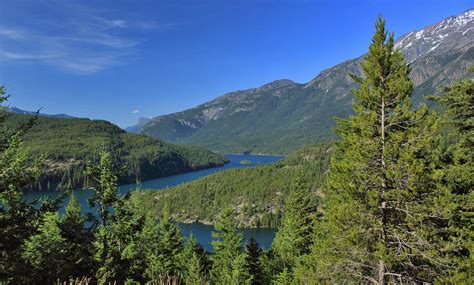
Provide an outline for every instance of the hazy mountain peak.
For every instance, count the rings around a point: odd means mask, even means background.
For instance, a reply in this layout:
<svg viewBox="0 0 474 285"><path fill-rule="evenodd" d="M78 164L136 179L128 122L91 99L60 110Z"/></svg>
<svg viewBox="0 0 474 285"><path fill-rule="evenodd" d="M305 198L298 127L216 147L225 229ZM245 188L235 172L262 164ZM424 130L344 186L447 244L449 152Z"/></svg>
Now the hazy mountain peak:
<svg viewBox="0 0 474 285"><path fill-rule="evenodd" d="M11 107L5 110L8 112L26 115L34 115L39 114L37 115L42 116L56 118L75 118L75 117L65 114L45 114L40 112L38 113L33 111L29 111L23 110L15 107Z"/></svg>

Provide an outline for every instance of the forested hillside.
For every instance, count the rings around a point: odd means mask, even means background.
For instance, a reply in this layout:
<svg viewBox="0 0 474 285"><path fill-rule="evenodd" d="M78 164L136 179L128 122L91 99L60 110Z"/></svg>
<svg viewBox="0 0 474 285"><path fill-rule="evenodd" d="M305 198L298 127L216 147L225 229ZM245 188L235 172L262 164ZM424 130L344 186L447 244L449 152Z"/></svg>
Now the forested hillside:
<svg viewBox="0 0 474 285"><path fill-rule="evenodd" d="M70 118L54 118L39 116L36 120L34 127L24 136L24 145L33 159L45 155L45 170L41 175L39 182L33 185L33 189L53 189L57 186L62 189L69 188L88 187L90 184L84 172L85 166L88 160L95 160L103 149L110 152L119 167L123 168L119 179L119 183L133 183L138 179L143 180L161 177L194 170L221 165L228 161L223 156L198 147L173 145L144 135L138 135L127 133L115 125L106 121ZM4 127L7 131L11 130L33 118L31 115L9 114Z"/></svg>
<svg viewBox="0 0 474 285"><path fill-rule="evenodd" d="M331 149L329 143L304 147L285 158L272 164L251 168L233 169L213 174L194 181L164 190L145 190L132 193L133 197L139 201L145 211L157 217L161 215L165 204L170 204L170 213L176 220L184 222L199 222L213 224L222 208L231 208L236 215L236 220L241 227L276 227L280 221L285 198L288 196L292 182L297 175L301 175L311 186L312 195L316 201L321 193L321 188L324 175L327 170Z"/></svg>

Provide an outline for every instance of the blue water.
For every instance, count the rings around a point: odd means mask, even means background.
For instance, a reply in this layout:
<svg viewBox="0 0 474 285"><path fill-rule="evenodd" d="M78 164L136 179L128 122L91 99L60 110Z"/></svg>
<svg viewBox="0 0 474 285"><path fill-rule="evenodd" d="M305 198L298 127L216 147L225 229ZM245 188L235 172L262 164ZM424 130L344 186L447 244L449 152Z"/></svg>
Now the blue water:
<svg viewBox="0 0 474 285"><path fill-rule="evenodd" d="M197 179L208 175L217 172L233 168L242 168L253 167L274 162L282 158L279 156L255 155L249 155L227 154L226 157L231 161L223 166L161 178L144 181L139 185L140 189L164 189ZM208 250L212 250L210 243L212 239L211 234L213 230L213 226L195 223L193 224L179 224L184 235L188 236L192 233L199 243ZM257 229L253 228L241 229L246 242L253 236L263 248L269 248L276 232L276 229L262 228ZM83 213L93 210L89 207L88 200L92 195L92 190L88 189L81 189L73 191L79 202ZM58 197L60 193L53 191L43 191L41 192L27 193L25 196L28 201L32 201L35 199L43 199L46 197ZM136 184L128 184L119 187L119 191L122 195L135 190L137 186ZM65 198L59 211L62 212L69 199ZM251 161L251 164L241 164L243 160Z"/></svg>

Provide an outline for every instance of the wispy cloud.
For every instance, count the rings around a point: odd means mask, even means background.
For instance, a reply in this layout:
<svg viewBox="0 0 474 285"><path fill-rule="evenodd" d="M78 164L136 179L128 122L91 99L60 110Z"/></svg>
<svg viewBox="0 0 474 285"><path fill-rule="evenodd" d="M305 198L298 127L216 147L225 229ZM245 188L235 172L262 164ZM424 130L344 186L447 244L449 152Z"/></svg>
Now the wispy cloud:
<svg viewBox="0 0 474 285"><path fill-rule="evenodd" d="M67 72L81 74L88 74L95 73L115 65L127 63L137 51L139 46L145 41L146 32L160 27L156 23L150 20L134 20L123 17L114 17L107 11L96 9L76 3L58 1L45 4L44 9L48 10L49 18L41 19L41 23L37 25L33 22L25 22L21 25L0 23L0 61L20 61L37 62L55 66Z"/></svg>
<svg viewBox="0 0 474 285"><path fill-rule="evenodd" d="M130 113L135 114L139 113L139 110L136 109L134 110Z"/></svg>

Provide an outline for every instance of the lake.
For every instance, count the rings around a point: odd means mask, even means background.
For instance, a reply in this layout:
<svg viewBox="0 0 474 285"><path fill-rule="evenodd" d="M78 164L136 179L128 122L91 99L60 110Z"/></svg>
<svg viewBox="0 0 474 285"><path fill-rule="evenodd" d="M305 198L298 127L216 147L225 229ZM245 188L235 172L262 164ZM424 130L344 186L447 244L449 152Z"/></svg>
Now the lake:
<svg viewBox="0 0 474 285"><path fill-rule="evenodd" d="M254 167L258 165L262 165L274 162L282 158L281 156L253 155L227 154L226 157L231 161L223 166L206 169L172 176L144 181L140 185L140 189L163 189L174 186L200 178L216 172L234 168ZM185 236L192 234L196 238L198 242L208 250L212 249L210 243L212 239L211 234L213 230L213 226L196 223L192 224L184 224L180 223L180 228ZM270 228L248 228L241 230L246 241L254 237L263 248L269 248L277 230ZM73 191L79 202L81 204L82 212L85 213L91 210L88 204L88 200L92 195L92 190L88 189L81 189ZM53 191L44 191L40 192L28 193L24 195L29 202L35 199L40 199L46 197L57 198L60 193ZM129 184L127 185L120 185L119 190L120 194L125 194L136 189L137 184ZM61 213L68 202L66 198L63 202L59 211Z"/></svg>

